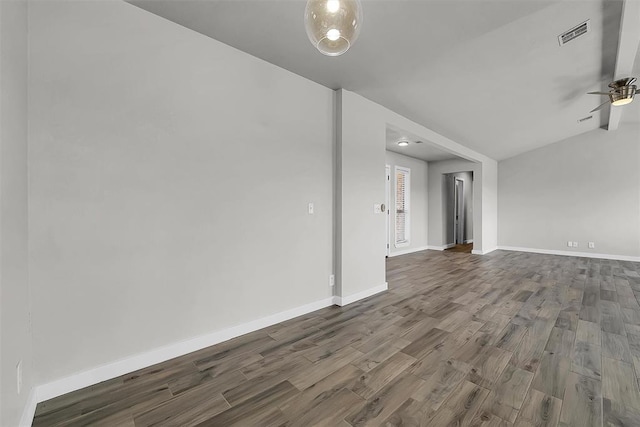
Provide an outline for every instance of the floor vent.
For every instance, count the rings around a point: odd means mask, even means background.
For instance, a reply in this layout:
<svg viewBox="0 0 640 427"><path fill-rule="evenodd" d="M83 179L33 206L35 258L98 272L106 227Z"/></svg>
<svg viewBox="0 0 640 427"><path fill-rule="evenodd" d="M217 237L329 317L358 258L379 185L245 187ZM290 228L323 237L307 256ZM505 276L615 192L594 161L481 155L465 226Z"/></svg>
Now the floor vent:
<svg viewBox="0 0 640 427"><path fill-rule="evenodd" d="M587 33L590 29L590 20L588 20L567 31L558 36L560 46L562 46L578 37L583 35Z"/></svg>

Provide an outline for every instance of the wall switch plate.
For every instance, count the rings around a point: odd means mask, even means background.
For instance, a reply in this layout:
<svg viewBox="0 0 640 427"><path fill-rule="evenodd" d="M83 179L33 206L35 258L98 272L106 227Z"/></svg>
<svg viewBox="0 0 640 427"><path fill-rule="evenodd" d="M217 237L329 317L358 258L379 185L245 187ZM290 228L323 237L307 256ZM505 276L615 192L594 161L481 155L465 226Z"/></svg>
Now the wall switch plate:
<svg viewBox="0 0 640 427"><path fill-rule="evenodd" d="M329 286L332 287L335 285L335 277L332 273L329 277Z"/></svg>
<svg viewBox="0 0 640 427"><path fill-rule="evenodd" d="M21 394L22 384L22 360L21 362L20 360L16 366L16 377L17 395Z"/></svg>
<svg viewBox="0 0 640 427"><path fill-rule="evenodd" d="M380 213L384 212L382 210L382 205L380 204L374 204L374 213Z"/></svg>
<svg viewBox="0 0 640 427"><path fill-rule="evenodd" d="M572 241L568 241L567 244L568 247L573 247L573 243Z"/></svg>
<svg viewBox="0 0 640 427"><path fill-rule="evenodd" d="M578 247L578 242L573 242L573 247L576 248Z"/></svg>
<svg viewBox="0 0 640 427"><path fill-rule="evenodd" d="M309 203L308 206L308 214L314 214L314 203Z"/></svg>
<svg viewBox="0 0 640 427"><path fill-rule="evenodd" d="M589 242L588 244L588 248L590 249L594 249L595 247L595 243L593 242Z"/></svg>

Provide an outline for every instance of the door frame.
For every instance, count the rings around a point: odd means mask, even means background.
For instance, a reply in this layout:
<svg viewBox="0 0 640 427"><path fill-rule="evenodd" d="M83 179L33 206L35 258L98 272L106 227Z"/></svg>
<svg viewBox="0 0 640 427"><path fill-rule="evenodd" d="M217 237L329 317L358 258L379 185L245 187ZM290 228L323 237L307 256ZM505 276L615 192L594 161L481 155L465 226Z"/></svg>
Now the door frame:
<svg viewBox="0 0 640 427"><path fill-rule="evenodd" d="M390 215L391 209L391 185L390 181L391 171L391 165L385 165L386 171L385 193L386 219L386 257L390 257L391 253L390 249L391 245L391 219Z"/></svg>
<svg viewBox="0 0 640 427"><path fill-rule="evenodd" d="M464 244L464 228L465 224L464 211L464 180L454 176L454 210L453 214L454 228L454 238L453 240L454 244ZM461 195L459 194L459 187Z"/></svg>

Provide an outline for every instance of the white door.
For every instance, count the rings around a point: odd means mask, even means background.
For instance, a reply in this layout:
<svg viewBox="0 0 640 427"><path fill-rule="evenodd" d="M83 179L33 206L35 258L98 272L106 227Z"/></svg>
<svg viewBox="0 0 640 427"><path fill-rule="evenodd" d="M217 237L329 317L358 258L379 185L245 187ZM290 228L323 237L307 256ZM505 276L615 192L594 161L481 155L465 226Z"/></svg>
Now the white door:
<svg viewBox="0 0 640 427"><path fill-rule="evenodd" d="M385 204L386 210L385 208L386 220L386 257L390 256L390 220L391 222L390 213L391 209L390 208L390 193L391 189L390 180L390 166L386 164L386 171L385 194L386 192L385 199Z"/></svg>

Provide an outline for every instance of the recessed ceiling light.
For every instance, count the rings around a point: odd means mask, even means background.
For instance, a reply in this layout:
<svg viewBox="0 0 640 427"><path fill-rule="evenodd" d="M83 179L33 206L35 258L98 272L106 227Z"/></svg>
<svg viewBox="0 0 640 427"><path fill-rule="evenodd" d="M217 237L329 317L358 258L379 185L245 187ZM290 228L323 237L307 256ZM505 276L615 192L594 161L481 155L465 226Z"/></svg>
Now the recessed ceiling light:
<svg viewBox="0 0 640 427"><path fill-rule="evenodd" d="M397 145L401 147L405 147L409 145L409 142L405 140L404 140L397 142Z"/></svg>

